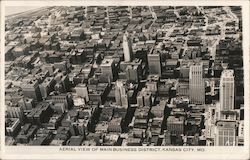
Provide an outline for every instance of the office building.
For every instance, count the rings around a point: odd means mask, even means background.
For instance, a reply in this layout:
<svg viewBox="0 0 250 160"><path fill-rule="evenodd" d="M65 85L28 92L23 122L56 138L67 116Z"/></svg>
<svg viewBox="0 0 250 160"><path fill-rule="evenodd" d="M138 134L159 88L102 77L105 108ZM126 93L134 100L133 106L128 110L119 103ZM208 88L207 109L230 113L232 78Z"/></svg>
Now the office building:
<svg viewBox="0 0 250 160"><path fill-rule="evenodd" d="M115 91L115 96L116 104L120 106L122 106L126 108L128 107L128 97L125 86L124 82L122 81L117 80L116 82Z"/></svg>
<svg viewBox="0 0 250 160"><path fill-rule="evenodd" d="M47 98L47 96L48 96L50 92L54 90L54 86L56 82L55 81L53 77L46 77L44 81L39 86L40 91L43 98Z"/></svg>
<svg viewBox="0 0 250 160"><path fill-rule="evenodd" d="M204 104L205 102L205 85L203 75L203 67L202 63L196 63L190 66L189 79L189 95L191 103L198 104Z"/></svg>
<svg viewBox="0 0 250 160"><path fill-rule="evenodd" d="M40 101L42 98L41 91L40 93L39 85L37 80L33 80L29 81L30 82L24 84L23 86L22 84L22 89L24 97L31 98L37 101Z"/></svg>
<svg viewBox="0 0 250 160"><path fill-rule="evenodd" d="M237 140L236 133L237 123L234 121L218 121L216 125L215 132L215 146L236 146L237 144Z"/></svg>
<svg viewBox="0 0 250 160"><path fill-rule="evenodd" d="M15 137L15 135L16 137L21 128L21 124L19 119L17 118L5 118L5 125L6 135Z"/></svg>
<svg viewBox="0 0 250 160"><path fill-rule="evenodd" d="M35 104L33 99L25 98L23 98L19 100L18 103L22 108L24 110L30 110L35 107Z"/></svg>
<svg viewBox="0 0 250 160"><path fill-rule="evenodd" d="M7 112L7 117L12 118L19 118L21 122L23 119L23 115L24 117L23 112L23 111L22 107L16 106L8 106L7 104L6 109L7 107L6 114Z"/></svg>
<svg viewBox="0 0 250 160"><path fill-rule="evenodd" d="M156 74L160 76L161 76L161 56L159 51L152 49L148 55L147 58L148 58L148 62L149 74Z"/></svg>
<svg viewBox="0 0 250 160"><path fill-rule="evenodd" d="M173 135L179 135L184 133L185 118L184 117L180 117L178 118L174 116L169 116L167 120L167 130Z"/></svg>
<svg viewBox="0 0 250 160"><path fill-rule="evenodd" d="M144 88L138 93L137 98L137 105L140 107L145 107L143 106L151 107L152 105L152 95L150 91L146 90L146 88Z"/></svg>
<svg viewBox="0 0 250 160"><path fill-rule="evenodd" d="M147 80L145 85L148 91L153 92L151 93L156 93L158 91L158 87L159 85L160 79L159 75L155 74L157 75L148 75Z"/></svg>
<svg viewBox="0 0 250 160"><path fill-rule="evenodd" d="M138 72L138 66L130 65L129 64L126 68L126 77L128 81L129 79L129 81L137 83L139 79Z"/></svg>
<svg viewBox="0 0 250 160"><path fill-rule="evenodd" d="M101 68L102 75L104 79L104 82L108 82L113 81L113 76L114 70L113 72L114 68L114 60L112 59L107 59L107 58L103 60L100 66Z"/></svg>
<svg viewBox="0 0 250 160"><path fill-rule="evenodd" d="M65 110L66 110L70 109L73 105L72 95L69 93L60 93L62 94L54 95L52 96L52 100L55 104L57 103L64 104L65 108Z"/></svg>
<svg viewBox="0 0 250 160"><path fill-rule="evenodd" d="M221 106L220 110L223 111L233 110L234 108L234 75L233 76L234 72L233 70L224 70L221 75L220 84L220 100Z"/></svg>
<svg viewBox="0 0 250 160"><path fill-rule="evenodd" d="M79 97L84 98L87 103L89 100L88 89L86 84L79 84L75 87L76 93Z"/></svg>
<svg viewBox="0 0 250 160"><path fill-rule="evenodd" d="M131 41L128 37L128 33L126 32L123 36L123 46L124 58L125 62L130 62L132 59L132 45Z"/></svg>

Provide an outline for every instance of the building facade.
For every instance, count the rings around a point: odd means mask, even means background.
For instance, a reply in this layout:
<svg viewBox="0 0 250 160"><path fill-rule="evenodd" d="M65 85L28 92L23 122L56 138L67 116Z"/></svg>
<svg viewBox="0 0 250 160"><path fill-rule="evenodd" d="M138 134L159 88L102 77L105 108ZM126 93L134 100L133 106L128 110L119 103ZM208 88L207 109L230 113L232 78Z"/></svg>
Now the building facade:
<svg viewBox="0 0 250 160"><path fill-rule="evenodd" d="M221 75L220 84L220 95L221 111L226 111L235 109L234 108L234 74L233 76L234 72L233 70L224 70Z"/></svg>
<svg viewBox="0 0 250 160"><path fill-rule="evenodd" d="M200 104L204 104L205 102L205 85L203 75L203 67L202 63L197 63L190 66L189 79L189 95L191 103Z"/></svg>
<svg viewBox="0 0 250 160"><path fill-rule="evenodd" d="M126 32L123 36L123 46L124 58L125 62L130 62L132 59L132 45L131 41L128 37L128 35Z"/></svg>
<svg viewBox="0 0 250 160"><path fill-rule="evenodd" d="M235 121L218 121L216 125L215 132L216 137L215 138L215 146L235 146L237 145L236 130L237 126Z"/></svg>
<svg viewBox="0 0 250 160"><path fill-rule="evenodd" d="M113 81L113 74L114 70L113 72L114 66L114 60L112 59L104 59L101 64L100 66L101 68L102 75L105 79L104 81L106 82Z"/></svg>
<svg viewBox="0 0 250 160"><path fill-rule="evenodd" d="M161 60L160 53L157 51L153 49L152 49L148 55L148 57L147 55L148 60L149 74L156 74L160 76L161 76Z"/></svg>
<svg viewBox="0 0 250 160"><path fill-rule="evenodd" d="M125 86L123 82L124 81L118 81L116 82L115 93L115 97L116 103L118 106L122 106L127 108L128 106L128 95L127 95Z"/></svg>

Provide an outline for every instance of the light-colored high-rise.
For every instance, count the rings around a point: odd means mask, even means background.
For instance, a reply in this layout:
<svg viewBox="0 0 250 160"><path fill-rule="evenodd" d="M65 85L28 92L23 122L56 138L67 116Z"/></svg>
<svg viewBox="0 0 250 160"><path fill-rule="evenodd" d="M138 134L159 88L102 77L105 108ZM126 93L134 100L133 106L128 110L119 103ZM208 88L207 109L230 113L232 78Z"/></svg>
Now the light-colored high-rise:
<svg viewBox="0 0 250 160"><path fill-rule="evenodd" d="M236 132L237 124L235 121L218 121L216 125L215 132L215 146L236 146L237 144Z"/></svg>
<svg viewBox="0 0 250 160"><path fill-rule="evenodd" d="M86 84L79 84L75 87L76 93L79 97L84 98L87 103L89 101L88 88Z"/></svg>
<svg viewBox="0 0 250 160"><path fill-rule="evenodd" d="M115 93L115 97L116 103L118 106L122 106L126 108L128 107L128 98L125 86L123 81L117 80L116 82Z"/></svg>
<svg viewBox="0 0 250 160"><path fill-rule="evenodd" d="M100 66L101 70L104 80L104 82L108 82L113 81L114 64L114 60L112 59L107 58L103 59L103 60Z"/></svg>
<svg viewBox="0 0 250 160"><path fill-rule="evenodd" d="M220 82L220 110L222 111L226 111L233 110L234 108L234 74L233 76L234 72L233 70L224 70L221 75Z"/></svg>
<svg viewBox="0 0 250 160"><path fill-rule="evenodd" d="M124 58L125 62L130 62L132 59L132 44L129 38L128 37L128 33L126 32L123 36L123 46Z"/></svg>
<svg viewBox="0 0 250 160"><path fill-rule="evenodd" d="M204 104L205 102L205 85L203 75L203 64L201 63L195 63L190 66L189 79L189 95L191 103L198 104Z"/></svg>

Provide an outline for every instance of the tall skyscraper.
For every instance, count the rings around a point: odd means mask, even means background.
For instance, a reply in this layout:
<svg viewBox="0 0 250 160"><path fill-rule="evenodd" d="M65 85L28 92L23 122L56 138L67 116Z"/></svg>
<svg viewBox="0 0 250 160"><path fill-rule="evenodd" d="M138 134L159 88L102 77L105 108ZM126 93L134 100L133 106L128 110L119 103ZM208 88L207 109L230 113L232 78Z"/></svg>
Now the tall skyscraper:
<svg viewBox="0 0 250 160"><path fill-rule="evenodd" d="M221 75L220 84L220 101L221 105L220 110L222 111L226 111L233 110L234 108L234 74L233 76L234 72L233 70L224 70Z"/></svg>
<svg viewBox="0 0 250 160"><path fill-rule="evenodd" d="M132 59L132 45L131 41L128 37L128 33L126 32L123 36L123 45L124 59L126 62L130 62Z"/></svg>
<svg viewBox="0 0 250 160"><path fill-rule="evenodd" d="M200 104L204 104L205 102L205 85L203 75L203 64L201 63L196 63L190 66L189 79L189 95L191 103Z"/></svg>
<svg viewBox="0 0 250 160"><path fill-rule="evenodd" d="M123 82L124 81L117 80L116 83L115 92L115 96L116 104L120 106L126 107L127 109L128 105L128 95L127 95L125 86Z"/></svg>
<svg viewBox="0 0 250 160"><path fill-rule="evenodd" d="M156 50L152 49L148 55L148 57L147 55L148 60L149 74L156 74L160 76L161 76L161 60L160 53Z"/></svg>

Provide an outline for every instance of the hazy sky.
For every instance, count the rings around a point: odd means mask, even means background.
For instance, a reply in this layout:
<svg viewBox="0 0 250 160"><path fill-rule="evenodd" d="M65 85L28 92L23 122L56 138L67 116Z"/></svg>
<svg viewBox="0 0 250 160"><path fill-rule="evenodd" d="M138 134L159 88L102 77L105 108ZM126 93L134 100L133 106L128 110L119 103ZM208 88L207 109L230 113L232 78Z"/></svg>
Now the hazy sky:
<svg viewBox="0 0 250 160"><path fill-rule="evenodd" d="M6 16L19 13L21 12L25 12L26 11L35 9L40 8L42 7L40 6L6 6L5 9Z"/></svg>

